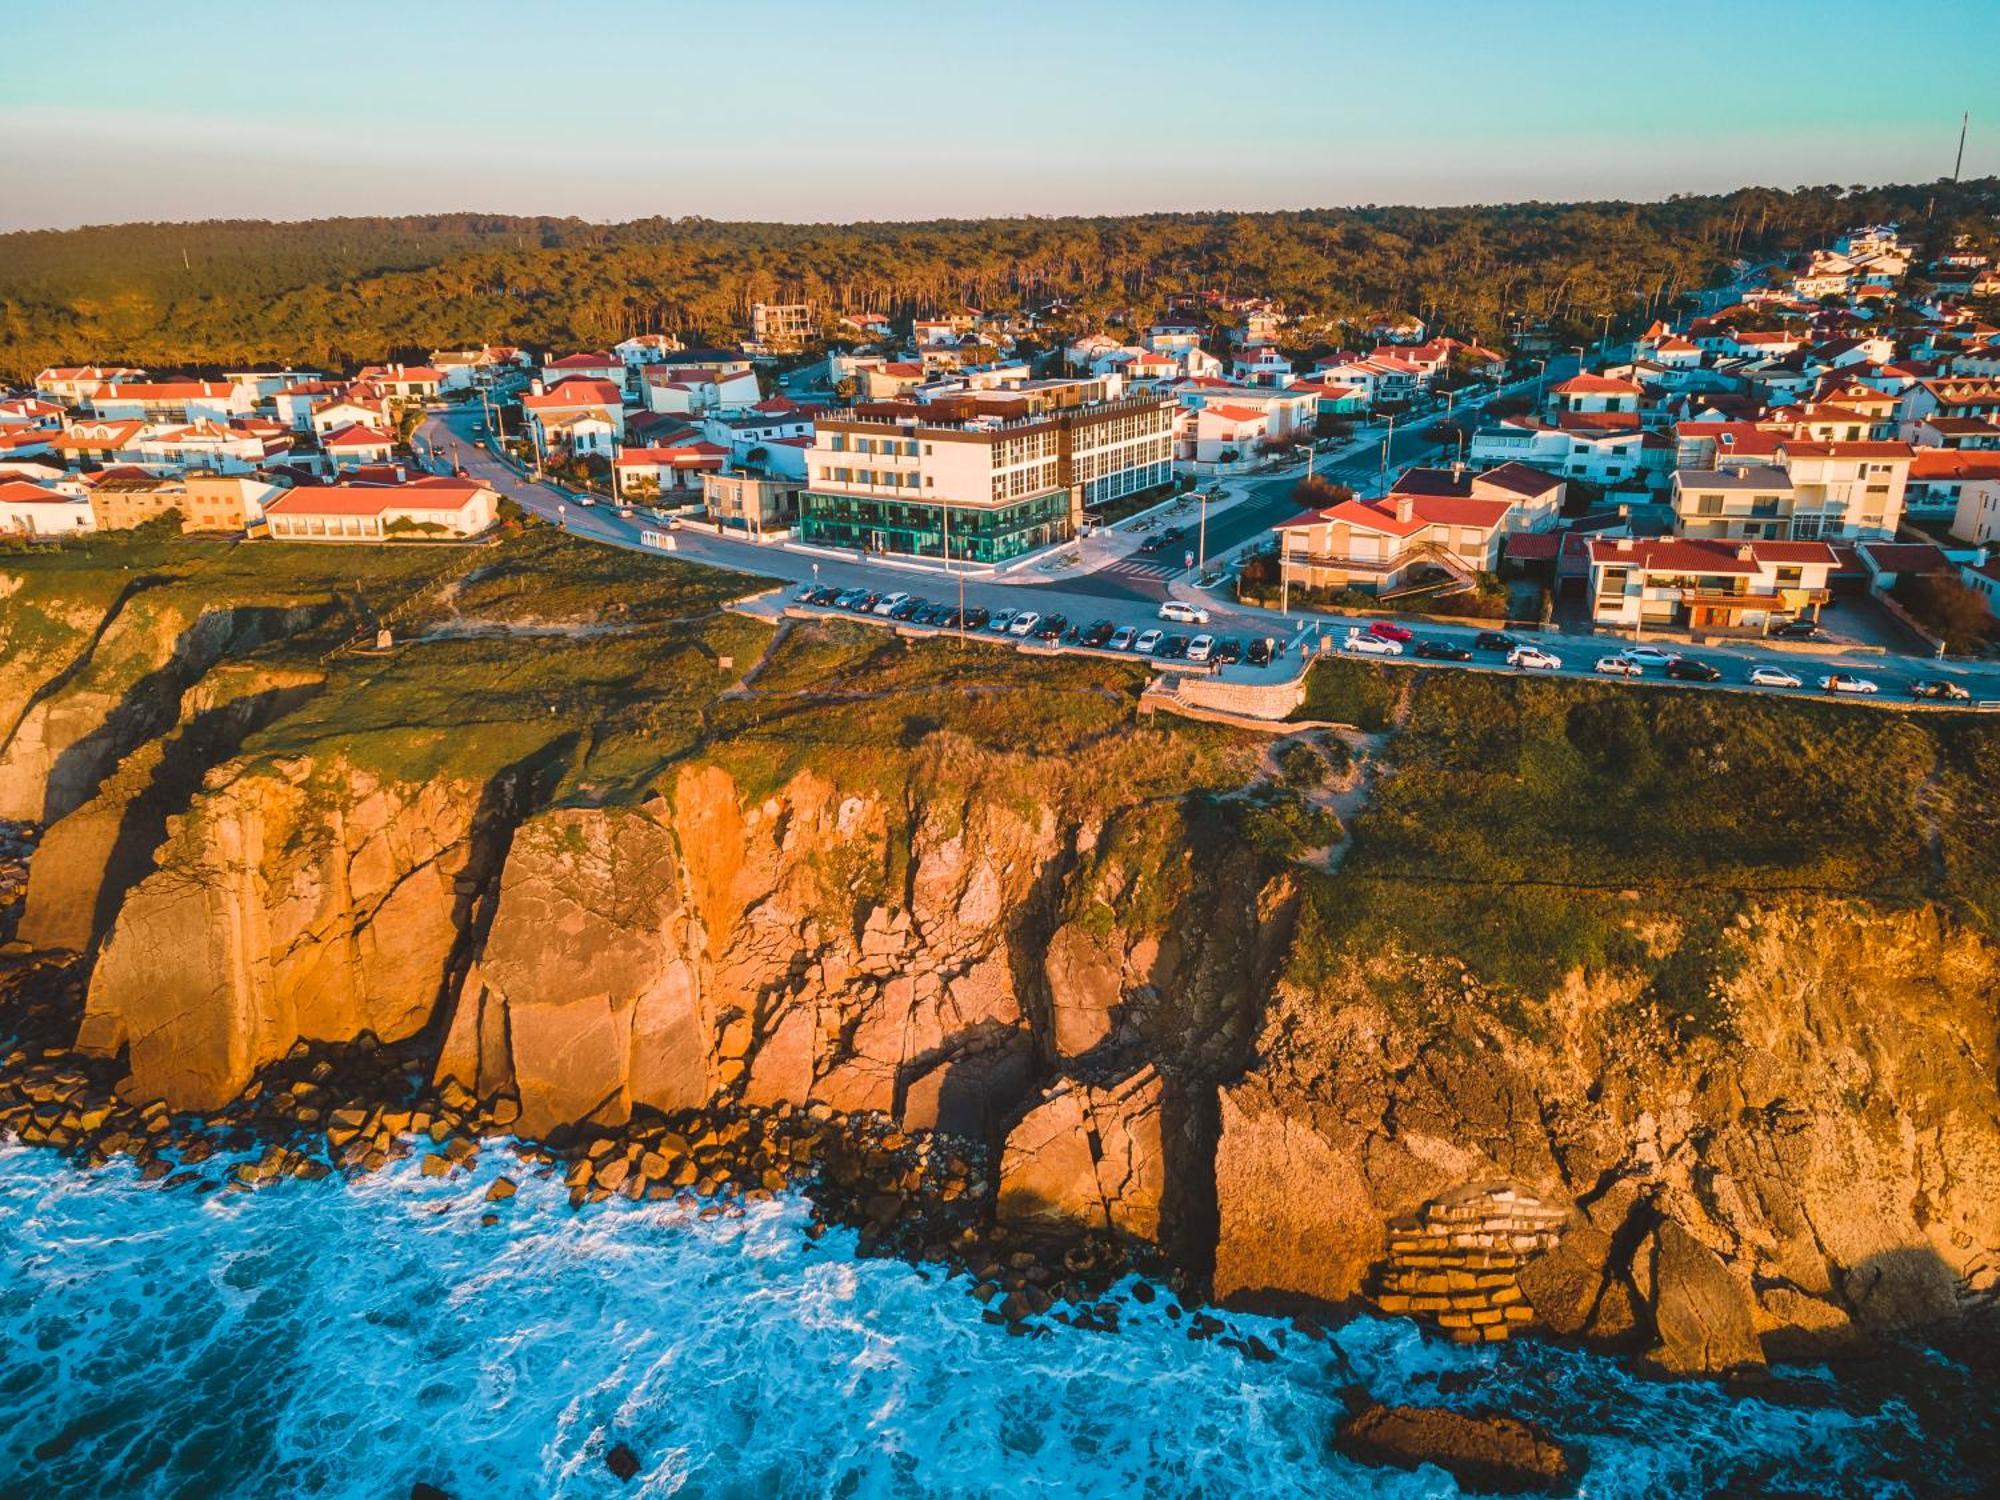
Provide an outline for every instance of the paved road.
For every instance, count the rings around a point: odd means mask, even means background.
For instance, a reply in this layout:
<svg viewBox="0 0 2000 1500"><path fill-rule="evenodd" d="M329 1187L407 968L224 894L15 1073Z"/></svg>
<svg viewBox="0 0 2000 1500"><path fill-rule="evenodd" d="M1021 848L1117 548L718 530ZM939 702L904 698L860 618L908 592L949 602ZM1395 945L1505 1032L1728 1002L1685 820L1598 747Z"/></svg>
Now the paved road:
<svg viewBox="0 0 2000 1500"><path fill-rule="evenodd" d="M914 593L937 602L982 607L992 611L1030 609L1082 626L1101 619L1138 629L1159 625L1158 608L1167 597L1200 603L1211 615L1206 626L1167 626L1174 631L1279 641L1282 653L1267 667L1232 666L1223 674L1234 680L1278 681L1297 674L1303 656L1316 649L1344 649L1350 627L1368 623L1324 616L1299 617L1216 599L1195 589L1176 556L1148 557L1129 553L1130 534L1091 538L1081 544L1085 564L1103 558L1091 571L1067 577L1035 578L1032 568L1016 575L943 574L934 566L913 569L880 558L822 555L711 534L699 526L680 525L670 532L672 556L764 576L793 587L814 584ZM1803 655L1747 641L1677 650L1724 673L1713 688L1780 693L1810 691L1828 671L1856 675L1877 683L1876 702L1907 701L1911 682L1941 678L1959 682L1978 700L2000 702L2000 664L1940 663L1909 657ZM441 465L454 455L470 474L549 520L559 520L574 534L604 543L649 551L640 535L665 529L639 511L628 521L606 504L586 506L552 486L530 483L476 445L477 409L432 416L419 433L420 452L434 450ZM1301 471L1247 481L1247 496L1210 522L1209 556L1219 556L1238 532L1252 536L1290 511L1289 491ZM1615 635L1590 632L1531 636L1562 658L1561 675L1590 677L1597 660L1631 644ZM1414 644L1430 639L1472 649L1477 628L1412 622L1417 634L1398 661L1415 664ZM1751 688L1746 676L1755 665L1783 666L1807 684L1799 690ZM1499 654L1478 651L1458 669L1510 671ZM1397 445L1399 464L1421 455L1423 440L1416 435L1409 450ZM1639 681L1664 681L1662 669L1653 665Z"/></svg>

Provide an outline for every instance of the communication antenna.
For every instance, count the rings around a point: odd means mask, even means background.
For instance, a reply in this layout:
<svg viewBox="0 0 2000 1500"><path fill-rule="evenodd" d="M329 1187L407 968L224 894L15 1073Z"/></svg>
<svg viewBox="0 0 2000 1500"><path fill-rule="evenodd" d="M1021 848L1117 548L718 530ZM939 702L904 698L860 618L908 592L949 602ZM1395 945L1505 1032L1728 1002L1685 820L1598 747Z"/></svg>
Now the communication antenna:
<svg viewBox="0 0 2000 1500"><path fill-rule="evenodd" d="M1969 125L1969 109L1962 114L1961 136L1956 157L1952 181L1955 186L1959 181L1963 163L1963 159Z"/></svg>

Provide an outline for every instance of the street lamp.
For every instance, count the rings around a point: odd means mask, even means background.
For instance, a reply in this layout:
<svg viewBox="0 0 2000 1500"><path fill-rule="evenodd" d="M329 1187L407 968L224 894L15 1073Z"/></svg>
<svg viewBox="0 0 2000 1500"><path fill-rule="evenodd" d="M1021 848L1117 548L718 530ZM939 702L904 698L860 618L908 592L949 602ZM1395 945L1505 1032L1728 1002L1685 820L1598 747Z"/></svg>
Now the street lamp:
<svg viewBox="0 0 2000 1500"><path fill-rule="evenodd" d="M1543 397L1543 390L1548 359L1542 358L1535 361L1538 371L1536 379L1534 405L1539 412Z"/></svg>
<svg viewBox="0 0 2000 1500"><path fill-rule="evenodd" d="M1201 492L1200 503L1200 511L1197 572L1205 572L1205 541L1206 509L1208 501L1208 493L1206 489Z"/></svg>

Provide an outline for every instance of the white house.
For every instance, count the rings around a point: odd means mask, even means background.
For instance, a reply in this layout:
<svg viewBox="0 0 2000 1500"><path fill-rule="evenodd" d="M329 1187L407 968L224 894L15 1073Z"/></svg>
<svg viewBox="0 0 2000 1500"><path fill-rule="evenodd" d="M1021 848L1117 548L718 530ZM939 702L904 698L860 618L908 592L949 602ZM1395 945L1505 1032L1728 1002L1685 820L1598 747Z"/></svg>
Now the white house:
<svg viewBox="0 0 2000 1500"><path fill-rule="evenodd" d="M614 487L619 497L632 499L699 494L703 487L702 475L722 472L729 460L729 448L705 440L666 446L625 449L613 463Z"/></svg>
<svg viewBox="0 0 2000 1500"><path fill-rule="evenodd" d="M1621 537L1594 540L1589 543L1589 595L1594 623L1613 626L1687 626L1695 628L1767 628L1813 614L1828 598L1829 579L1838 560L1830 544L1808 541L1740 541Z"/></svg>
<svg viewBox="0 0 2000 1500"><path fill-rule="evenodd" d="M338 468L390 462L394 452L395 439L367 425L353 424L327 434L321 441L322 449Z"/></svg>
<svg viewBox="0 0 2000 1500"><path fill-rule="evenodd" d="M609 452L624 435L623 389L616 380L576 377L545 390L537 389L522 398L522 409L533 430L538 450L545 455L559 447L568 448L573 439L580 439L592 446L570 449L576 452ZM565 427L573 418L598 417L609 431L610 447L597 447L604 437L598 426Z"/></svg>
<svg viewBox="0 0 2000 1500"><path fill-rule="evenodd" d="M754 370L746 368L732 370L716 366L665 364L646 368L643 373L645 402L648 410L659 413L688 414L753 406L762 395Z"/></svg>
<svg viewBox="0 0 2000 1500"><path fill-rule="evenodd" d="M475 536L489 528L497 518L498 494L481 483L442 476L389 485L347 484L296 487L265 505L265 517L271 538L285 540L364 541Z"/></svg>
<svg viewBox="0 0 2000 1500"><path fill-rule="evenodd" d="M94 530L93 512L88 500L21 480L0 480L0 534L17 536L56 537L80 534Z"/></svg>

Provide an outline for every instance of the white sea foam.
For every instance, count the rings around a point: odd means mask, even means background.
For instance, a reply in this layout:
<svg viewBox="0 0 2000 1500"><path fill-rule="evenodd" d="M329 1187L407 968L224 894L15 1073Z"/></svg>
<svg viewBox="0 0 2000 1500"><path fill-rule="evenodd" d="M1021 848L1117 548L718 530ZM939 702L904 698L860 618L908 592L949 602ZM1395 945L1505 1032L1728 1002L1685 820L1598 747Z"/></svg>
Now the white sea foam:
<svg viewBox="0 0 2000 1500"><path fill-rule="evenodd" d="M511 1162L493 1146L474 1177L440 1182L406 1165L358 1182L288 1182L247 1195L142 1188L123 1167L82 1175L43 1151L0 1149L0 1494L398 1499L423 1479L455 1497L646 1496L1426 1496L1456 1493L1444 1475L1364 1469L1333 1454L1328 1440L1350 1382L1385 1400L1498 1406L1548 1423L1589 1450L1586 1496L1698 1495L1717 1490L1891 1495L1920 1438L1899 1406L1867 1414L1733 1398L1711 1386L1638 1381L1610 1360L1534 1345L1463 1351L1400 1321L1354 1320L1327 1343L1259 1318L1226 1320L1277 1351L1264 1363L1169 1318L1170 1295L1122 1299L1123 1332L1016 1335L983 1320L964 1282L894 1261L855 1260L850 1236L806 1240L804 1206L783 1200L707 1221L671 1205L605 1205L573 1215L559 1179L526 1176L495 1227L480 1227L484 1184ZM620 1485L602 1459L621 1440L641 1456L640 1478ZM1440 1394L1438 1376L1485 1370L1476 1392Z"/></svg>

